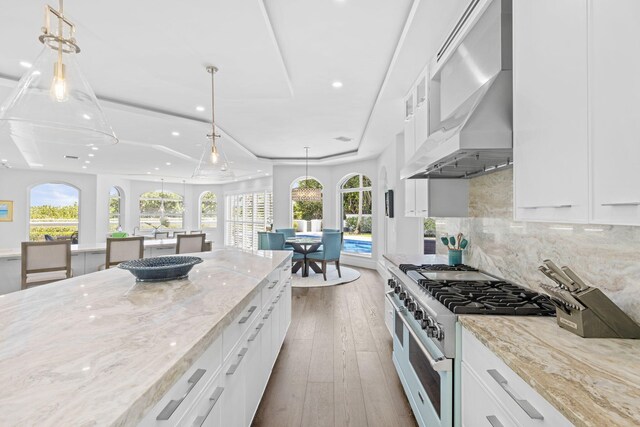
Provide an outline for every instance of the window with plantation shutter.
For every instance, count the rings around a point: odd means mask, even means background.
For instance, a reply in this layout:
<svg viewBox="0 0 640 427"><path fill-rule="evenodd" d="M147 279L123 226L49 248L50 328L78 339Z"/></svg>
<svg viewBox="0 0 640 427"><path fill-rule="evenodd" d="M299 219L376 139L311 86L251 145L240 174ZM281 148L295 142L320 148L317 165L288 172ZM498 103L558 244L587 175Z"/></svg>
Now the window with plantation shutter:
<svg viewBox="0 0 640 427"><path fill-rule="evenodd" d="M272 203L272 193L264 191L258 192L229 195L226 196L225 235L225 245L237 247L244 249L253 250L258 250L258 232L262 231L266 231L267 227L271 225L273 208Z"/></svg>

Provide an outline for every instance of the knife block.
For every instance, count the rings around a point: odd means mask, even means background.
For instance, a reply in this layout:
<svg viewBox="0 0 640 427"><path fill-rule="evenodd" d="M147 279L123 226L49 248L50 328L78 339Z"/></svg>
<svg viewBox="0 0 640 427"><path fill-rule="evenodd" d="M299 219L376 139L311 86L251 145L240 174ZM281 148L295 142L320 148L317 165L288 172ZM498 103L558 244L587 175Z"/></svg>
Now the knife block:
<svg viewBox="0 0 640 427"><path fill-rule="evenodd" d="M640 326L636 323L604 294L598 288L591 288L573 295L587 308L583 310L573 309L568 313L558 308L556 309L557 317L557 322L560 327L584 338L615 338L640 339Z"/></svg>

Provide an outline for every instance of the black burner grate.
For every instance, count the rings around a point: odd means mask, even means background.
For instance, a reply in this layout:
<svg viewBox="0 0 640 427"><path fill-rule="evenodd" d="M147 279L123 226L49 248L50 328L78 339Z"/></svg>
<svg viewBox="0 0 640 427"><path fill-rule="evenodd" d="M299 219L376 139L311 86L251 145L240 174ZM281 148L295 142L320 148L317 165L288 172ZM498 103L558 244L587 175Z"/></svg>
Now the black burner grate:
<svg viewBox="0 0 640 427"><path fill-rule="evenodd" d="M413 270L430 271L450 271L454 272L473 271L479 271L472 267L462 264L452 266L445 264L425 264L421 265L407 264L400 264L399 268L402 272L406 273Z"/></svg>
<svg viewBox="0 0 640 427"><path fill-rule="evenodd" d="M536 315L551 316L555 315L555 308L548 297L505 281L455 281L420 279L417 283L451 311L457 314L483 314L506 315Z"/></svg>

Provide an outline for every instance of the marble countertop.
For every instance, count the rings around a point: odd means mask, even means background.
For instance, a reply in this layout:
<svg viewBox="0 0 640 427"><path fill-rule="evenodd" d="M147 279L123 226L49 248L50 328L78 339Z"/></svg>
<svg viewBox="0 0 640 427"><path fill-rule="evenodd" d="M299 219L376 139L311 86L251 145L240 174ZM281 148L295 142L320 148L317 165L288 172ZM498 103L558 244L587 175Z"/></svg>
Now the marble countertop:
<svg viewBox="0 0 640 427"><path fill-rule="evenodd" d="M106 252L106 243L96 243L94 244L81 244L71 245L71 249L72 253L99 252ZM162 247L162 246L173 247L177 244L177 239L145 239L143 243L145 248ZM8 249L0 249L0 258L21 257L21 248L10 248ZM207 242L211 242L208 239Z"/></svg>
<svg viewBox="0 0 640 427"><path fill-rule="evenodd" d="M0 397L0 412L3 426L34 425L42 426L135 425L214 340L260 289L259 285L266 276L290 256L290 252L280 251L245 252L233 249L221 249L199 254L205 261L193 268L187 280L168 282L137 284L129 272L116 268L0 296L0 382L5 390Z"/></svg>
<svg viewBox="0 0 640 427"><path fill-rule="evenodd" d="M414 264L418 265L425 264L448 264L448 255L428 255L396 254L384 254L383 257L389 261L397 267L401 264Z"/></svg>
<svg viewBox="0 0 640 427"><path fill-rule="evenodd" d="M604 339L584 339L558 327L555 318L500 316L460 316L459 320L465 327L570 421L577 426L640 426L640 340Z"/></svg>

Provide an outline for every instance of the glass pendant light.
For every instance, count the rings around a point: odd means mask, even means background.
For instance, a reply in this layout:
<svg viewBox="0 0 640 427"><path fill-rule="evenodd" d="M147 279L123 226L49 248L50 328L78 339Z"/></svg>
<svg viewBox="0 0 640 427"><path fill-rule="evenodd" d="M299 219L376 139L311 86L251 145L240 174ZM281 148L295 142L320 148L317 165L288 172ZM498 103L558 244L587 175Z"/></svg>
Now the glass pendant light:
<svg viewBox="0 0 640 427"><path fill-rule="evenodd" d="M229 163L225 155L219 148L219 143L215 140L221 136L216 133L214 101L215 97L214 86L214 76L219 69L213 66L206 67L207 72L211 74L211 110L212 114L211 127L212 125L211 133L206 136L210 141L210 143L204 144L204 148L198 165L193 175L193 178L206 179L221 179L234 177L229 167Z"/></svg>
<svg viewBox="0 0 640 427"><path fill-rule="evenodd" d="M292 200L298 202L322 202L322 190L318 188L304 188L298 187L293 189L292 190ZM309 181L308 172L308 155L309 147L305 147L306 157L306 166L305 183Z"/></svg>
<svg viewBox="0 0 640 427"><path fill-rule="evenodd" d="M32 66L23 76L10 96L0 107L0 125L7 125L11 136L15 141L25 138L33 142L69 144L80 144L91 146L114 144L118 141L102 110L92 89L78 67L75 56L81 51L75 39L75 26L63 14L63 0L59 0L59 10L45 5L45 22L39 39L44 47Z"/></svg>

